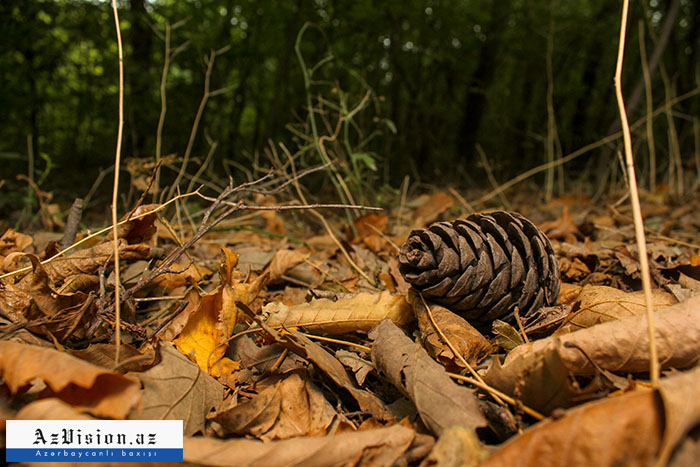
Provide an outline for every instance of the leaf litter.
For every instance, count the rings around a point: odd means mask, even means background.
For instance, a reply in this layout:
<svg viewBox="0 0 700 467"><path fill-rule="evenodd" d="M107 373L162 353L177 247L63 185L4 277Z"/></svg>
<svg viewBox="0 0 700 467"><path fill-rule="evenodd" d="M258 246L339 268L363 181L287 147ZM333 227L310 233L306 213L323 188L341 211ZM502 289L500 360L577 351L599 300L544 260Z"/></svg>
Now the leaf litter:
<svg viewBox="0 0 700 467"><path fill-rule="evenodd" d="M122 219L119 229L120 261L124 269L120 361L115 363L112 242L89 236L67 253L9 228L0 239L0 412L4 419L183 419L186 462L210 465L478 465L545 465L564 462L568 465L681 464L700 452L695 436L700 422L698 362L700 353L700 249L690 241L674 242L699 229L687 212L660 205L647 213L651 224L665 216L663 236L651 234L649 243L659 360L665 376L656 390L648 385L648 336L630 216L624 208L598 208L589 202L582 211L566 199L539 208L511 199L550 237L563 279L557 300L524 317L517 315L477 329L447 305L425 304L398 271L397 250L412 229L457 217L453 197L441 191L415 199L397 209L360 216L350 226L335 216L330 217L340 235L300 233L274 208L252 219L261 230L211 230L243 206L215 201L197 230L189 233L162 227L158 205L143 205ZM275 197L257 195L257 206L276 208ZM227 194L238 194L237 187L229 186ZM530 415L539 412L547 418L540 420Z"/></svg>

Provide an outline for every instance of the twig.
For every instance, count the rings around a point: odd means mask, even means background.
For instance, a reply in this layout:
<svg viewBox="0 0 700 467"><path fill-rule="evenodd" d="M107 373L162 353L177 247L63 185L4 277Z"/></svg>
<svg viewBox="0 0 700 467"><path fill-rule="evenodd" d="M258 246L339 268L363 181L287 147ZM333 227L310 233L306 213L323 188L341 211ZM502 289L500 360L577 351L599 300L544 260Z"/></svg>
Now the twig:
<svg viewBox="0 0 700 467"><path fill-rule="evenodd" d="M636 239L643 287L645 296L650 358L650 375L652 386L656 388L659 382L659 367L655 336L654 316L650 274L644 228L636 180L630 130L624 103L621 86L621 77L625 45L625 38L629 5L629 0L624 0L622 12L618 53L614 81L623 134L623 138L629 181L629 189L634 221Z"/></svg>
<svg viewBox="0 0 700 467"><path fill-rule="evenodd" d="M115 365L119 365L120 350L121 330L120 323L121 319L120 300L120 285L119 251L118 247L119 243L117 224L118 220L117 211L120 165L121 167L121 149L123 132L124 116L124 105L123 101L124 85L123 54L121 34L116 0L112 0L112 8L114 16L115 26L117 38L119 69L119 98L118 111L119 117L115 159L115 163L112 204L112 227L114 249L113 247L115 283L115 313L116 331L115 338L116 344L115 361Z"/></svg>

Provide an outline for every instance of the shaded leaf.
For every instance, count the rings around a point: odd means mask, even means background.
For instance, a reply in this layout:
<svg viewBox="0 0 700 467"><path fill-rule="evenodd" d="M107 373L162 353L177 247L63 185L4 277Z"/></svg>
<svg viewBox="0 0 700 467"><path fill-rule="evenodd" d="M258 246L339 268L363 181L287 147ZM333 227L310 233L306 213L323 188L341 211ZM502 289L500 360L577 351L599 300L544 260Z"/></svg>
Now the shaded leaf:
<svg viewBox="0 0 700 467"><path fill-rule="evenodd" d="M320 370L333 380L335 384L347 390L357 402L362 410L368 412L380 420L391 420L392 417L381 400L372 394L355 386L340 362L320 346L298 332L291 330L283 334L278 333L273 329L261 322L264 329L276 340L292 351L312 362Z"/></svg>
<svg viewBox="0 0 700 467"><path fill-rule="evenodd" d="M519 359L528 359L546 352L557 352L568 369L575 374L584 375L595 374L595 369L590 363L588 357L601 368L615 372L643 372L649 369L647 320L645 316L635 316L601 324L569 334L543 339L517 347L509 354L504 363L504 369ZM657 351L662 368L682 368L692 366L700 360L700 295L686 301L656 312ZM567 343L575 344L570 348Z"/></svg>
<svg viewBox="0 0 700 467"><path fill-rule="evenodd" d="M370 337L374 342L372 348L372 360L376 368L383 373L400 392L413 401L423 422L433 433L440 435L446 427L457 424L470 428L485 426L486 422L480 411L475 397L472 391L451 381L444 369L430 357L422 347L411 340L401 330L388 320L384 320L371 331Z"/></svg>
<svg viewBox="0 0 700 467"><path fill-rule="evenodd" d="M525 343L520 333L511 325L500 320L494 320L492 331L495 336L495 342L499 347L507 352L509 352L516 347Z"/></svg>
<svg viewBox="0 0 700 467"><path fill-rule="evenodd" d="M144 372L129 374L140 380L143 387L142 394L142 403L138 410L131 413L129 419L147 420L152 419L160 419L183 420L183 430L187 436L204 430L205 416L209 411L220 404L223 399L224 387L201 369L169 345L161 345L161 363Z"/></svg>
<svg viewBox="0 0 700 467"><path fill-rule="evenodd" d="M268 264L265 270L270 274L268 280L271 282L279 279L289 270L302 263L307 259L309 255L296 250L283 250L278 250L274 255Z"/></svg>
<svg viewBox="0 0 700 467"><path fill-rule="evenodd" d="M652 391L636 391L619 397L593 402L571 410L566 416L557 420L545 420L530 428L521 435L512 438L482 463L481 467L512 466L533 466L564 465L572 467L631 465L653 465L660 446L663 426L663 417L658 396Z"/></svg>
<svg viewBox="0 0 700 467"><path fill-rule="evenodd" d="M638 390L616 397L590 403L574 409L558 420L547 420L534 426L505 444L482 464L486 467L517 464L523 466L560 465L576 466L653 465L665 465L674 449L680 444L688 433L700 423L700 368L689 372L676 375L663 379L657 391Z"/></svg>
<svg viewBox="0 0 700 467"><path fill-rule="evenodd" d="M486 338L463 318L444 307L434 304L429 304L433 319L436 325L459 353L470 365L475 365L489 355L494 349ZM457 358L447 344L441 337L431 322L426 309L419 296L413 292L409 294L415 316L417 317L423 343L428 353L445 366L449 367L466 368L461 359Z"/></svg>
<svg viewBox="0 0 700 467"><path fill-rule="evenodd" d="M346 366L350 367L354 374L358 385L363 386L366 377L374 368L372 363L361 358L355 353L344 350L339 350L335 353L335 357Z"/></svg>
<svg viewBox="0 0 700 467"><path fill-rule="evenodd" d="M336 412L317 387L310 382L303 373L294 372L285 375L275 383L267 387L255 397L223 411L218 412L214 418L227 431L241 435L250 435L263 440L271 440L305 436L323 436L332 434L337 430L340 419Z"/></svg>
<svg viewBox="0 0 700 467"><path fill-rule="evenodd" d="M115 367L115 360L116 348L115 344L98 343L90 346L84 349L70 351L71 354L79 358L95 365L115 371L125 372L128 371L144 371L158 362L160 357L153 351L148 351L143 353L134 347L128 344L122 344L120 347L120 356L119 365Z"/></svg>

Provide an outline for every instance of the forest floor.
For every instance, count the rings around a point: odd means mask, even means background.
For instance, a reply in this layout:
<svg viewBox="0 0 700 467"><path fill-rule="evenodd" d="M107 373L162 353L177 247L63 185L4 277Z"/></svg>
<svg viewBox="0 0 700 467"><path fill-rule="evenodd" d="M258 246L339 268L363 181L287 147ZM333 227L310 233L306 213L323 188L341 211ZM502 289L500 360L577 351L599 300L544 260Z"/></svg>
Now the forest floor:
<svg viewBox="0 0 700 467"><path fill-rule="evenodd" d="M700 370L694 368L700 357L700 202L695 197L676 204L666 195L643 195L642 203L650 262L657 352L662 376L656 388L649 380L650 356L645 302L629 201L624 195L599 204L572 194L538 205L527 192L504 201L531 221L552 241L561 282L555 302L473 327L459 315L421 295L405 278L399 266L399 251L413 230L471 215L471 206L454 192L436 191L379 211L365 211L350 224L343 210L315 207L291 212L271 194L242 197L240 187L230 187L230 201L210 199L211 208L195 215L181 206L165 218L169 206L143 204L123 218L118 230L120 306L115 308L114 244L110 229L96 236L95 231L23 233L9 228L0 237L0 427L12 419L183 419L185 463L212 465L585 465L691 465L700 455Z"/></svg>

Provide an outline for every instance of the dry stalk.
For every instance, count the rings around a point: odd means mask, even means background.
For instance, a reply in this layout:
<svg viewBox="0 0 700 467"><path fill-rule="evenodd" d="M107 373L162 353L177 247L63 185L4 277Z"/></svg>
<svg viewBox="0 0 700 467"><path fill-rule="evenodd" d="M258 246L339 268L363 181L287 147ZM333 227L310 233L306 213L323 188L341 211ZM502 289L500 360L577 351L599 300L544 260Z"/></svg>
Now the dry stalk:
<svg viewBox="0 0 700 467"><path fill-rule="evenodd" d="M115 359L115 365L119 365L121 332L120 321L120 290L121 284L120 280L119 253L118 247L119 243L117 226L118 220L117 209L120 167L121 165L121 150L124 120L124 105L123 101L124 87L123 53L121 33L117 6L116 0L112 0L112 8L114 16L118 50L119 74L119 97L118 112L119 116L116 148L112 204L112 221L114 269L115 277L115 340L116 344Z"/></svg>
<svg viewBox="0 0 700 467"><path fill-rule="evenodd" d="M630 199L632 207L635 230L642 281L645 296L650 358L650 376L653 387L658 387L659 379L659 367L654 328L654 315L650 276L644 228L636 180L630 129L624 104L621 85L621 76L624 56L625 42L629 5L629 0L624 0L621 19L619 45L614 82L622 129L629 185Z"/></svg>

